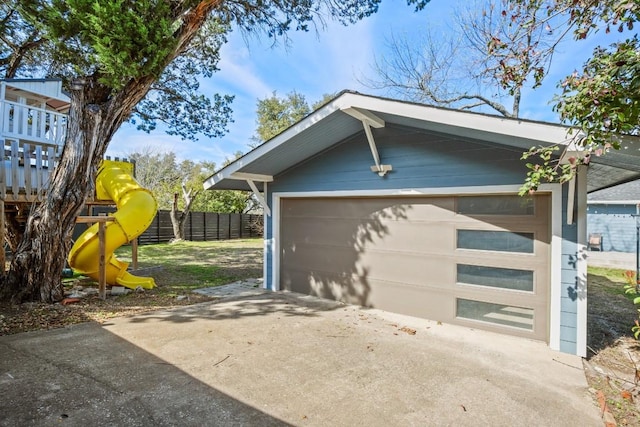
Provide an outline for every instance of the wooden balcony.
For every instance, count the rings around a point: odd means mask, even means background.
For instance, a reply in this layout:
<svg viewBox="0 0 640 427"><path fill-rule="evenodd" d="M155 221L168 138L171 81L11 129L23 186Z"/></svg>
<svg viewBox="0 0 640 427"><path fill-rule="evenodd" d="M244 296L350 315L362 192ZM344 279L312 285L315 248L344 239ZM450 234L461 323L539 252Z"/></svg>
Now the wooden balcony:
<svg viewBox="0 0 640 427"><path fill-rule="evenodd" d="M6 140L21 140L56 146L63 146L66 137L67 125L67 115L57 112L6 100L3 100L1 107L1 111L2 117L0 131L0 137Z"/></svg>
<svg viewBox="0 0 640 427"><path fill-rule="evenodd" d="M59 154L57 146L46 144L30 143L25 141L5 140L2 145L3 159L0 163L0 198L6 202L30 202L41 201L48 184L50 176L55 168Z"/></svg>
<svg viewBox="0 0 640 427"><path fill-rule="evenodd" d="M39 79L17 80L0 80L0 151L2 155L0 162L0 198L3 202L10 203L32 202L41 201L66 139L68 120L69 98L62 90L61 81L55 80Z"/></svg>

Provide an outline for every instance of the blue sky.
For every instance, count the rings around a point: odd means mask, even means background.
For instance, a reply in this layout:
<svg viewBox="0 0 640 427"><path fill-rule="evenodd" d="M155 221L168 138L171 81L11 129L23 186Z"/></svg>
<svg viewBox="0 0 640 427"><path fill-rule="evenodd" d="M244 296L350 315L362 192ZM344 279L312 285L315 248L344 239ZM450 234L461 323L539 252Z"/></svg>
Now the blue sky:
<svg viewBox="0 0 640 427"><path fill-rule="evenodd" d="M160 128L149 135L126 123L114 137L107 154L113 156L123 156L146 147L153 147L162 152L173 151L181 159L214 161L218 165L238 151L247 152L255 128L257 100L269 96L275 91L281 97L294 90L304 95L310 104L320 99L324 94L349 89L376 95L386 95L362 85L358 80L365 76L373 77L371 65L376 57L385 55L385 39L393 33L411 36L427 26L446 31L452 20L451 14L456 3L465 4L464 0L450 1L434 0L422 11L416 12L402 0L387 0L382 2L378 13L354 25L346 27L333 22L327 22L326 27L306 33L291 33L289 46L272 46L273 40L263 37L252 36L246 40L239 32L233 32L221 53L220 71L209 80L202 82L201 89L204 94L220 93L234 95L233 118L226 135L218 139L203 138L196 142L186 141L165 134ZM562 46L555 55L552 69L543 86L534 91L524 91L520 117L538 120L558 121L548 102L557 91L555 87L560 79L579 67L590 54L597 38L583 42L570 42Z"/></svg>

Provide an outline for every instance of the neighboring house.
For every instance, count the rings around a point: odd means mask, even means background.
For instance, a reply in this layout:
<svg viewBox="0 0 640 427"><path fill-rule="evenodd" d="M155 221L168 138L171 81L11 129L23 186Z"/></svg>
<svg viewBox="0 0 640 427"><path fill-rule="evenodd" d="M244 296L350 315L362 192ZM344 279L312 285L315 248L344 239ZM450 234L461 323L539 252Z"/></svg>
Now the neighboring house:
<svg viewBox="0 0 640 427"><path fill-rule="evenodd" d="M589 236L598 236L601 240L601 247L602 251L636 252L636 216L640 202L640 181L637 180L589 193L587 201L587 228Z"/></svg>
<svg viewBox="0 0 640 427"><path fill-rule="evenodd" d="M640 175L640 158L628 155L632 150L607 155L607 165L596 159L568 184L543 185L535 196L523 199L516 195L527 173L520 155L532 145L571 144L568 129L562 126L447 109L345 92L285 131L219 171L205 182L205 188L251 190L260 197L265 209L265 246L264 273L266 289L294 291L459 325L546 341L553 349L584 356L586 352L586 194Z"/></svg>

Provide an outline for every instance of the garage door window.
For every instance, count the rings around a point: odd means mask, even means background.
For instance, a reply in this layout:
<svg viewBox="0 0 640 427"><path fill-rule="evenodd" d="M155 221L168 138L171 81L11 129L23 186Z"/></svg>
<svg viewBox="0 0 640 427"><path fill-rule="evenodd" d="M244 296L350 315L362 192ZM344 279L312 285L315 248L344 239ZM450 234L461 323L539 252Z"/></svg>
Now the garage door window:
<svg viewBox="0 0 640 427"><path fill-rule="evenodd" d="M457 230L457 248L462 249L524 253L534 253L534 233L520 233L504 231L474 230Z"/></svg>
<svg viewBox="0 0 640 427"><path fill-rule="evenodd" d="M457 264L457 282L461 284L467 284L519 291L533 292L534 284L534 276L533 271L516 269L492 267L462 264Z"/></svg>
<svg viewBox="0 0 640 427"><path fill-rule="evenodd" d="M502 325L529 330L533 330L534 321L534 310L530 308L526 308L464 299L457 299L457 317Z"/></svg>
<svg viewBox="0 0 640 427"><path fill-rule="evenodd" d="M463 196L457 198L457 213L465 215L507 215L530 216L534 215L534 198L525 198L515 195L502 195L500 196Z"/></svg>

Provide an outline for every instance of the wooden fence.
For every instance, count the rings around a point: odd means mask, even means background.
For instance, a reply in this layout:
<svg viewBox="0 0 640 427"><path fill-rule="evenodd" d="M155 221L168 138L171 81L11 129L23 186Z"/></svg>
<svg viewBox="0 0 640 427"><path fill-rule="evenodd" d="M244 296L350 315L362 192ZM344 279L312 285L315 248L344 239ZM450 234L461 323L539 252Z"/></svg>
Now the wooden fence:
<svg viewBox="0 0 640 427"><path fill-rule="evenodd" d="M185 225L185 240L202 241L223 240L258 237L262 237L261 233L262 227L255 227L262 222L262 215L230 213L190 212ZM173 229L170 217L170 212L165 210L159 210L149 228L138 238L139 244L150 244L168 242L174 238ZM94 206L93 215L114 212L115 208Z"/></svg>

